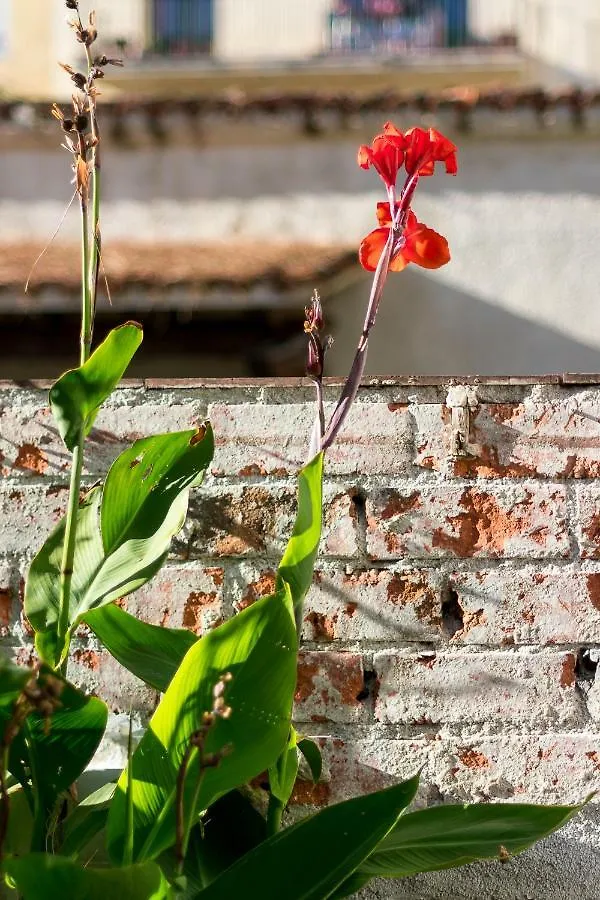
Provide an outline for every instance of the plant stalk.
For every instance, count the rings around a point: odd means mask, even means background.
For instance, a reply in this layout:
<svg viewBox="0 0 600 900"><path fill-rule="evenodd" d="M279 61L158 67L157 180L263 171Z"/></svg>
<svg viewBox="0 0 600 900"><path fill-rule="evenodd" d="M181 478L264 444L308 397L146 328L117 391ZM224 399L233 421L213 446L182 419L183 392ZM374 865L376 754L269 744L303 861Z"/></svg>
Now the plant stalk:
<svg viewBox="0 0 600 900"><path fill-rule="evenodd" d="M67 662L65 648L69 624L70 601L74 559L79 501L83 463L84 431L82 427L72 454L70 483L60 575L60 597L57 630L57 653L61 673L66 676ZM80 364L83 365L89 357L91 349L93 321L93 312L90 285L90 258L89 219L87 197L82 194L80 203L82 228L81 236L82 284L82 297L80 351Z"/></svg>
<svg viewBox="0 0 600 900"><path fill-rule="evenodd" d="M267 829L267 838L272 836L281 830L282 819L284 808L284 804L276 797L270 793L267 814L266 831Z"/></svg>

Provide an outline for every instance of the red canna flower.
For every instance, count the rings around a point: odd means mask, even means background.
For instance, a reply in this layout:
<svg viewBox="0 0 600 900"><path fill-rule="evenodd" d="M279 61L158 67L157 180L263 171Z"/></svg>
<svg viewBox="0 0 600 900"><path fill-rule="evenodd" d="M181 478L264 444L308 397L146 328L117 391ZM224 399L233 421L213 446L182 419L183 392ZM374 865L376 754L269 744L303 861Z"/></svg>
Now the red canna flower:
<svg viewBox="0 0 600 900"><path fill-rule="evenodd" d="M357 161L361 168L366 169L373 166L384 182L388 190L395 187L398 172L405 160L405 150L408 145L406 138L392 123L388 122L384 126L384 132L373 139L371 146L363 145L359 148Z"/></svg>
<svg viewBox="0 0 600 900"><path fill-rule="evenodd" d="M407 143L405 158L406 170L410 176L418 169L419 176L433 175L436 162L444 162L446 173L454 175L457 173L456 146L436 129L431 128L426 131L420 128L416 127L406 132L404 136Z"/></svg>
<svg viewBox="0 0 600 900"><path fill-rule="evenodd" d="M393 249L389 267L389 271L400 272L411 262L428 269L436 269L448 263L450 259L448 243L444 237L418 221L414 213L409 210L404 228L400 234ZM377 215L380 226L364 238L359 248L359 259L362 266L368 271L375 271L389 237L392 221L389 203L377 203Z"/></svg>

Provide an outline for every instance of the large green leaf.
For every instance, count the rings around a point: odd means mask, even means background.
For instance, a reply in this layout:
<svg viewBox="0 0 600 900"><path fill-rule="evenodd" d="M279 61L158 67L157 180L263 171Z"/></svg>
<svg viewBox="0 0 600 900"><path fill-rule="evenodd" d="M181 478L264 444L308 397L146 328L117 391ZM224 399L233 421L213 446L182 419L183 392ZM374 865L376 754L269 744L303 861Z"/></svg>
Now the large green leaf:
<svg viewBox="0 0 600 900"><path fill-rule="evenodd" d="M77 443L82 428L85 436L89 433L99 410L102 404L117 386L142 340L143 335L141 326L133 321L112 330L82 366L67 372L54 384L50 391L50 405L60 433L68 449L72 451Z"/></svg>
<svg viewBox="0 0 600 900"><path fill-rule="evenodd" d="M314 567L319 545L322 525L322 486L324 454L320 453L298 473L298 488L297 513L292 535L289 541L278 569L278 579L290 585L296 620L300 625L304 599L312 583Z"/></svg>
<svg viewBox="0 0 600 900"><path fill-rule="evenodd" d="M581 806L545 806L521 804L481 804L477 805L453 805L432 807L402 817L393 829L358 868L356 875L368 879L372 877L404 877L424 872L464 865L480 859L506 858L506 854L512 855L520 853L564 824L580 810ZM341 893L334 896L340 897L350 895Z"/></svg>
<svg viewBox="0 0 600 900"><path fill-rule="evenodd" d="M200 481L212 458L214 443L211 429L204 425L201 429L156 436L139 441L119 456L111 468L104 489L94 488L79 506L74 566L70 598L69 623L70 634L88 611L127 594L144 584L159 570L167 555L172 538L182 527L187 510L189 489ZM64 656L67 648L55 645L60 601L60 569L66 522L63 518L34 559L29 571L25 593L25 611L36 633L36 645L42 658L54 666Z"/></svg>
<svg viewBox="0 0 600 900"><path fill-rule="evenodd" d="M26 792L31 784L35 799L34 848L41 849L44 845L46 832L60 794L68 789L83 772L93 756L103 736L106 726L108 711L105 703L94 697L88 697L64 680L60 679L63 683L60 695L60 705L47 719L37 712L30 713L20 731L11 743L9 755L9 770L22 785ZM43 685L43 676L50 673L42 670L40 681ZM58 677L52 672L53 679Z"/></svg>
<svg viewBox="0 0 600 900"><path fill-rule="evenodd" d="M41 658L51 665L56 665L63 649L57 646L57 630L60 602L60 571L65 530L65 519L63 518L34 558L30 567L25 587L24 610L36 634L36 647ZM89 492L79 506L73 571L70 600L69 621L72 625L76 621L78 608L83 605L96 575L101 568L104 557L98 523L102 488L96 487Z"/></svg>
<svg viewBox="0 0 600 900"><path fill-rule="evenodd" d="M291 827L279 832L245 855L197 895L197 900L219 900L240 896L240 889L247 900L324 900L356 869L396 823L399 817L415 795L419 780L417 775L413 779L393 787L329 807Z"/></svg>
<svg viewBox="0 0 600 900"><path fill-rule="evenodd" d="M162 693L166 691L181 662L191 646L197 642L198 637L186 629L170 629L142 622L113 603L90 611L84 617L83 621L89 626L109 652L126 668L147 684Z"/></svg>
<svg viewBox="0 0 600 900"><path fill-rule="evenodd" d="M246 782L274 763L289 734L292 701L295 686L297 642L289 590L286 585L282 590L257 602L195 643L188 652L153 717L146 732L134 754L131 767L134 829L133 859L138 861L155 857L174 843L176 780L192 735L200 726L204 712L213 708L212 688L224 672L231 672L233 679L226 692L226 701L233 711L228 719L218 718L205 743L205 753L217 752L228 745L231 752L223 758L218 767L205 769L196 809L205 809L219 797ZM114 861L122 860L128 775L127 769L121 777L109 815L108 830L109 853ZM190 765L186 782L186 810L190 807L198 775L197 761Z"/></svg>
<svg viewBox="0 0 600 900"><path fill-rule="evenodd" d="M4 861L5 871L15 883L24 900L105 900L108 896L125 900L167 900L174 896L159 867L153 862L115 869L85 868L65 857L39 853L35 853L19 858L10 858Z"/></svg>

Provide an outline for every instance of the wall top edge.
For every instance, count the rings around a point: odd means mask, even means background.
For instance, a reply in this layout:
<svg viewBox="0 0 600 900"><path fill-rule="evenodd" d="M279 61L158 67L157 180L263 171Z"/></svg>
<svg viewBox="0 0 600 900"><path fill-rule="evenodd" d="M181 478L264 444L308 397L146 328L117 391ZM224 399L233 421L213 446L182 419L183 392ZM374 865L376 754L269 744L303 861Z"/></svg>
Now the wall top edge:
<svg viewBox="0 0 600 900"><path fill-rule="evenodd" d="M403 375L366 377L361 383L361 389L405 387L438 387L443 389L456 384L499 386L563 385L571 387L581 385L600 385L600 373L561 373L556 374L499 376L493 375ZM305 377L243 378L168 378L124 379L118 389L143 389L148 390L181 389L185 390L208 389L232 390L250 388L310 388L313 382ZM0 379L0 390L48 390L55 381L46 379L14 380ZM340 377L323 378L325 387L341 387L345 380Z"/></svg>

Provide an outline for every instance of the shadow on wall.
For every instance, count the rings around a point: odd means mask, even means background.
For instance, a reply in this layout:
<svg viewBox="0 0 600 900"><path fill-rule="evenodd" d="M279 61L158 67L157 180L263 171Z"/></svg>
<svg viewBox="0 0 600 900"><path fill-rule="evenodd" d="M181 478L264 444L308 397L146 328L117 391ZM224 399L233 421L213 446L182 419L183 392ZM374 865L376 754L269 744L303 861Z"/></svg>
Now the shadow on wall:
<svg viewBox="0 0 600 900"><path fill-rule="evenodd" d="M474 375L542 374L560 372L597 372L600 368L600 351L570 338L551 328L531 321L489 304L474 296L450 287L413 267L398 275L390 275L377 322L371 339L366 375ZM371 279L366 276L362 281L330 301L324 296L324 311L336 322L335 341L327 361L327 375L342 375L348 371L362 324Z"/></svg>

